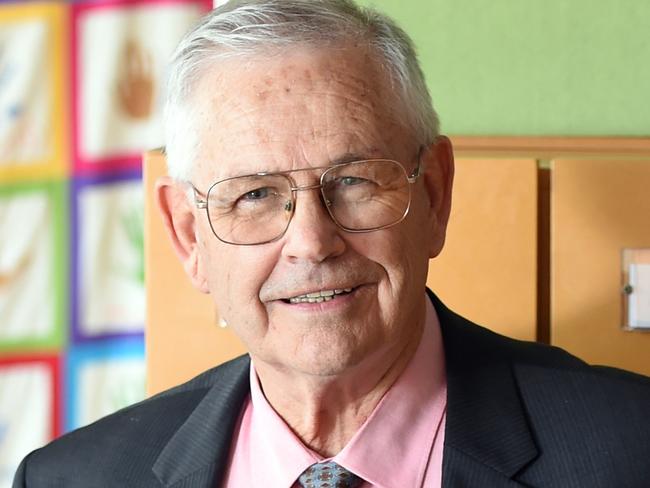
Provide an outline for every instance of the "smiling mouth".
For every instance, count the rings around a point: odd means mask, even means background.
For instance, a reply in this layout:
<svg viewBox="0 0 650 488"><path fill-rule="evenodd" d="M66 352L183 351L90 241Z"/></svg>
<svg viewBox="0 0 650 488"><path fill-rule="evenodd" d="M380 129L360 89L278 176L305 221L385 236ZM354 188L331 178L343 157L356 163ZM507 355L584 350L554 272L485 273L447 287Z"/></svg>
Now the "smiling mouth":
<svg viewBox="0 0 650 488"><path fill-rule="evenodd" d="M293 297L282 300L286 303L296 304L303 303L320 303L332 300L339 296L346 295L353 291L353 288L345 288L341 289L323 290Z"/></svg>

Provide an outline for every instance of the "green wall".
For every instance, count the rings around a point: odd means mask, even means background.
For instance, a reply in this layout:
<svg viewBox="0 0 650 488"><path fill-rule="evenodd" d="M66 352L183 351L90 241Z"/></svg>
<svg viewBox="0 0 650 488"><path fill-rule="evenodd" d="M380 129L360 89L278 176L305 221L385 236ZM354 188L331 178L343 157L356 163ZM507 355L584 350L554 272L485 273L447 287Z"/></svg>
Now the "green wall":
<svg viewBox="0 0 650 488"><path fill-rule="evenodd" d="M611 135L650 136L650 0L365 0L365 4L373 5L396 19L415 40L435 105L440 115L444 132L459 135Z"/></svg>

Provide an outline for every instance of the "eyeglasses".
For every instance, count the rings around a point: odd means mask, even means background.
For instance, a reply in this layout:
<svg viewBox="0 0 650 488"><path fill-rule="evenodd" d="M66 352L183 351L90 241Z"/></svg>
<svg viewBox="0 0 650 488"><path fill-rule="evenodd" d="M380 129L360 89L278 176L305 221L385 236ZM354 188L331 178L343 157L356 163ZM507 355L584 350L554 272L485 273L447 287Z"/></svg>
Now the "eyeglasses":
<svg viewBox="0 0 650 488"><path fill-rule="evenodd" d="M320 189L322 201L335 224L345 231L355 233L368 232L388 228L401 222L408 213L411 200L411 184L415 183L420 173L419 157L418 164L414 171L409 175L400 163L392 160L376 159L351 162L322 167L305 168L283 172L261 173L227 178L214 183L204 197L192 184L197 208L206 210L209 222L214 235L222 242L237 245L257 245L275 241L284 235L295 212L297 191ZM323 169L319 184L297 186L291 175L296 173Z"/></svg>

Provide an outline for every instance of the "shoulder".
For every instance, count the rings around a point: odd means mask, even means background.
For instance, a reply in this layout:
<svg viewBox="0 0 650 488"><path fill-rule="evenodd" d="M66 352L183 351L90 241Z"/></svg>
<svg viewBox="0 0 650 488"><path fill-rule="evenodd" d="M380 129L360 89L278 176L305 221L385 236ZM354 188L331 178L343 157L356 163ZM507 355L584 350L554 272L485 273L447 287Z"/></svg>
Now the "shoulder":
<svg viewBox="0 0 650 488"><path fill-rule="evenodd" d="M598 444L611 453L619 449L624 452L632 446L650 456L650 424L647 420L647 414L650 409L650 378L620 369L589 364L562 349L547 345L508 338L472 323L448 310L438 301L434 301L440 320L448 369L449 388L467 394L467 384L478 388L485 388L494 394L505 391L502 387L509 377L515 379L513 386L540 445L559 446L559 442L588 449L591 455L596 455L594 445Z"/></svg>
<svg viewBox="0 0 650 488"><path fill-rule="evenodd" d="M185 383L107 416L87 426L68 433L42 448L31 453L22 463L17 474L14 486L88 486L89 480L93 480L93 486L156 486L151 467L167 443L211 389L243 384L247 379L249 356L242 356L229 362L207 371Z"/></svg>
<svg viewBox="0 0 650 488"><path fill-rule="evenodd" d="M610 367L589 365L585 361L558 347L534 342L518 340L498 334L484 327L473 323L450 310L431 292L430 297L439 316L445 348L445 353L449 361L462 369L481 367L491 363L507 361L517 371L521 371L521 375L532 379L540 375L549 374L554 377L559 374L569 377L583 378L586 384L602 382L606 384L619 384L623 387L644 390L650 386L650 378L626 371Z"/></svg>
<svg viewBox="0 0 650 488"><path fill-rule="evenodd" d="M552 472L557 485L574 486L564 480L594 478L616 482L617 486L644 487L650 475L650 467L644 460L650 458L650 424L647 417L650 406L650 378L619 369L586 364L564 351L544 346L520 345L512 363L520 399L540 453L539 460L526 471L526 479L549 479ZM520 351L532 351L531 355Z"/></svg>
<svg viewBox="0 0 650 488"><path fill-rule="evenodd" d="M442 332L445 339L445 352L451 361L455 361L461 369L481 368L497 362L507 362L517 378L522 391L529 391L534 388L539 389L548 400L550 394L564 389L574 395L585 394L599 395L627 393L631 395L638 395L640 400L650 401L650 377L611 367L589 364L559 347L533 342L512 339L475 324L446 309L441 313L446 317Z"/></svg>
<svg viewBox="0 0 650 488"><path fill-rule="evenodd" d="M612 425L620 425L637 421L642 423L644 429L650 434L650 425L647 421L647 412L650 408L650 378L636 373L612 367L589 364L560 348L531 342L519 341L496 335L493 340L495 345L494 350L505 357L510 362L522 397L533 413L535 405L540 405L546 416L553 411L570 417L569 412L582 411L581 420L590 418L594 421L602 421ZM627 418L617 418L624 414Z"/></svg>
<svg viewBox="0 0 650 488"><path fill-rule="evenodd" d="M640 480L647 480L650 473L644 459L650 458L650 424L647 420L647 413L650 409L650 378L614 368L590 365L566 351L556 347L508 338L472 323L448 310L438 301L433 301L439 316L445 346L448 386L447 432L457 446L459 437L473 444L477 432L488 432L496 446L501 445L516 429L515 414L519 415L520 427L524 424L537 453L536 460L527 467L522 479L537 487L541 479L552 486L593 486L574 480L595 479L621 482L618 486L645 486ZM493 429L485 426L491 423L500 427Z"/></svg>

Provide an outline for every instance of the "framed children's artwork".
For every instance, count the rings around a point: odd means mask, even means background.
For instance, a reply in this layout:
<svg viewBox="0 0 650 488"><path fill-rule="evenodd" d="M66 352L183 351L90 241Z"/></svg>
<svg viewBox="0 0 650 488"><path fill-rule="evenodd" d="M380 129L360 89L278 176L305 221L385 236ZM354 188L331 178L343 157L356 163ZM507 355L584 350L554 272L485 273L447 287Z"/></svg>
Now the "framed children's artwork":
<svg viewBox="0 0 650 488"><path fill-rule="evenodd" d="M143 333L145 310L143 226L143 191L140 171L136 170L118 175L78 178L73 182L72 239L72 338L78 342L96 339Z"/></svg>
<svg viewBox="0 0 650 488"><path fill-rule="evenodd" d="M42 355L44 356L13 356L9 358L0 358L0 432L0 486L11 486L14 474L21 460L33 450L43 446L60 434L60 368L58 356Z"/></svg>
<svg viewBox="0 0 650 488"><path fill-rule="evenodd" d="M67 71L66 16L66 6L58 2L18 2L0 4L0 182L63 176L68 164L68 119L65 115L67 100L64 76Z"/></svg>
<svg viewBox="0 0 650 488"><path fill-rule="evenodd" d="M59 182L25 182L4 185L0 185L0 239L0 337L0 351L51 348L61 347L68 318L67 309L68 286L67 223L67 195L65 183Z"/></svg>
<svg viewBox="0 0 650 488"><path fill-rule="evenodd" d="M129 338L74 345L68 350L66 365L66 409L65 430L68 431L88 424L102 417L145 398L145 376L144 343L142 338Z"/></svg>
<svg viewBox="0 0 650 488"><path fill-rule="evenodd" d="M197 21L201 14L211 8L211 2L203 0L102 0L72 5L74 146L74 159L77 172L108 171L118 169L140 167L142 150L163 145L162 111L167 66L173 52L184 33Z"/></svg>

